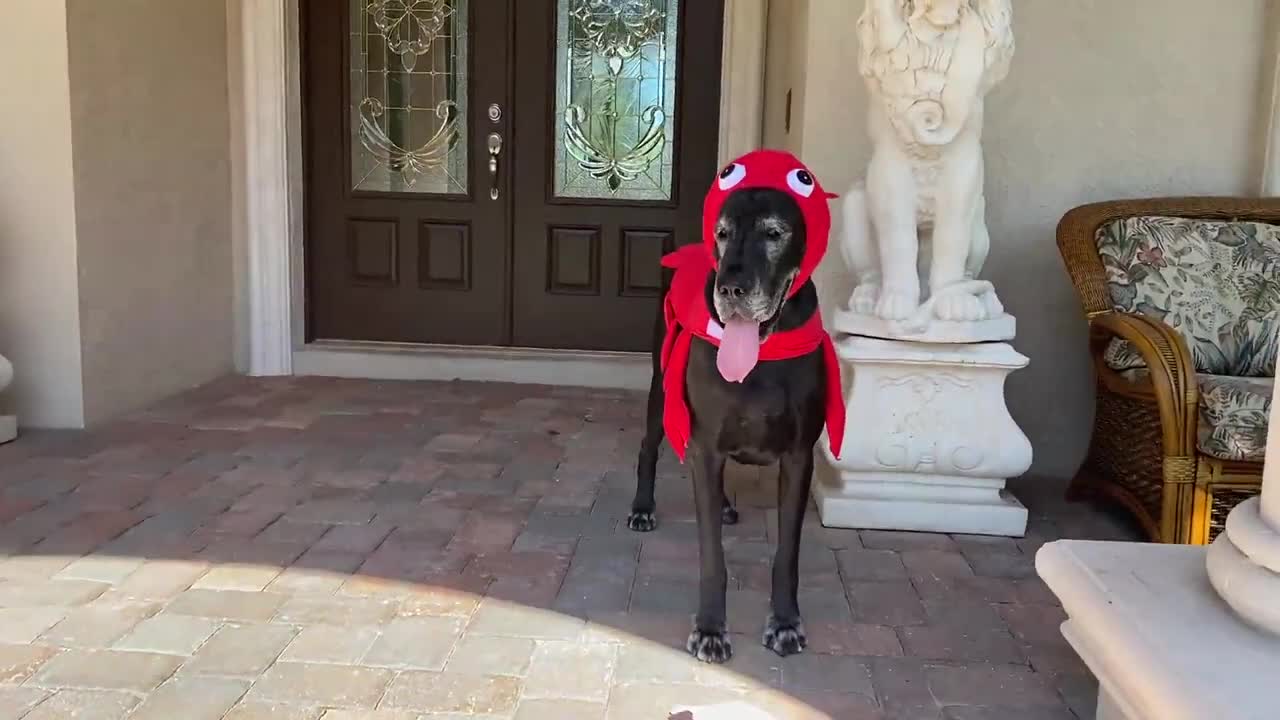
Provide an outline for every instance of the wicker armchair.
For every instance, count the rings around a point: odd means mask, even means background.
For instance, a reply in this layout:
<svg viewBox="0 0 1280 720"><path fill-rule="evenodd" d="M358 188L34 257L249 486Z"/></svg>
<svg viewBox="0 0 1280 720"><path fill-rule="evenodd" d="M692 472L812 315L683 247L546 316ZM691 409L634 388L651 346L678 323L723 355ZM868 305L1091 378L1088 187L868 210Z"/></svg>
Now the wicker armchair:
<svg viewBox="0 0 1280 720"><path fill-rule="evenodd" d="M1057 244L1090 323L1090 350L1097 376L1096 416L1087 458L1071 485L1068 496L1073 500L1100 495L1118 502L1135 515L1153 542L1207 544L1222 530L1227 513L1236 504L1260 491L1262 463L1218 459L1198 450L1197 433L1201 402L1196 366L1183 335L1153 315L1116 311L1098 243L1099 230L1119 220L1156 216L1201 220L1250 221L1280 225L1280 200L1203 197L1147 199L1096 203L1073 209L1064 216L1057 229ZM1115 337L1127 341L1146 367L1139 379L1113 369L1104 358Z"/></svg>

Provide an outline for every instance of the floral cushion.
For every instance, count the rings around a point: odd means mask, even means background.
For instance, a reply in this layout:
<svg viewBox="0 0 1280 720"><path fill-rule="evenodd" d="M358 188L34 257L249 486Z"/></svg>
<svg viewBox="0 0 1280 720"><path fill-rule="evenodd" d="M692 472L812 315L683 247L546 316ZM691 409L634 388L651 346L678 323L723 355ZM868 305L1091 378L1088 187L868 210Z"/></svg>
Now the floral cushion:
<svg viewBox="0 0 1280 720"><path fill-rule="evenodd" d="M1273 380L1269 378L1251 378L1201 374L1197 376L1201 394L1198 428L1198 446L1201 452L1219 459L1261 462L1264 456Z"/></svg>
<svg viewBox="0 0 1280 720"><path fill-rule="evenodd" d="M1233 376L1274 377L1277 355L1277 333L1280 329L1280 227L1254 222L1228 222L1153 216L1119 219L1099 228L1096 240L1105 268L1111 300L1117 311L1143 313L1160 319L1180 332L1189 346L1198 372ZM1113 369L1122 370L1143 366L1141 358L1126 341L1114 341L1108 348L1104 359Z"/></svg>

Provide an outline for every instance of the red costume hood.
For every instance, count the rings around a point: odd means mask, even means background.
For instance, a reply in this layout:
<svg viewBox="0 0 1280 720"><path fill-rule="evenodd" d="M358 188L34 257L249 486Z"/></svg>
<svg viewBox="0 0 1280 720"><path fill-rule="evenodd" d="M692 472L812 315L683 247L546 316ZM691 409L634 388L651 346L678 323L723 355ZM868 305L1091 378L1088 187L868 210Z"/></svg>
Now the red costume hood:
<svg viewBox="0 0 1280 720"><path fill-rule="evenodd" d="M759 150L747 154L733 161L721 171L705 197L702 221L703 244L713 267L716 249L715 228L723 205L729 195L736 190L755 188L770 188L790 194L801 210L806 226L806 251L800 265L799 273L790 290L790 296L798 292L816 269L827 251L831 225L829 200L838 196L826 192L813 174L793 154L775 150Z"/></svg>
<svg viewBox="0 0 1280 720"><path fill-rule="evenodd" d="M724 328L708 309L704 291L709 276L715 272L715 226L725 199L736 190L751 188L773 188L790 194L798 204L806 222L806 248L798 274L790 290L789 298L801 289L818 266L828 247L831 220L828 201L835 196L824 191L814 175L790 153L765 149L744 155L722 169L703 202L703 245L687 245L664 257L661 264L676 271L664 302L666 333L661 354L664 394L664 430L679 459L684 460L692 429L685 391L688 356L695 337L719 347ZM759 359L766 362L800 357L821 350L824 362L827 435L833 454L839 459L844 433L845 414L839 364L831 339L823 327L820 312L816 311L800 328L772 333L760 344Z"/></svg>

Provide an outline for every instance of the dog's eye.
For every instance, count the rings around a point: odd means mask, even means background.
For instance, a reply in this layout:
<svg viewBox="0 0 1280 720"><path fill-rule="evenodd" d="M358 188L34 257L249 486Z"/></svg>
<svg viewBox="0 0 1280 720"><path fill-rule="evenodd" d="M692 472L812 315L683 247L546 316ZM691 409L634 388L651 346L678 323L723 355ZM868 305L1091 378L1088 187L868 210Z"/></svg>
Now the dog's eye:
<svg viewBox="0 0 1280 720"><path fill-rule="evenodd" d="M716 239L722 241L727 241L729 237L729 232L725 227L721 227L716 229L715 234Z"/></svg>
<svg viewBox="0 0 1280 720"><path fill-rule="evenodd" d="M731 189L740 183L746 177L746 169L744 165L737 163L732 163L727 166L719 173L718 182L719 189L723 191Z"/></svg>
<svg viewBox="0 0 1280 720"><path fill-rule="evenodd" d="M797 194L806 198L811 196L816 186L813 176L807 170L801 169L796 169L787 174L787 182L790 189Z"/></svg>

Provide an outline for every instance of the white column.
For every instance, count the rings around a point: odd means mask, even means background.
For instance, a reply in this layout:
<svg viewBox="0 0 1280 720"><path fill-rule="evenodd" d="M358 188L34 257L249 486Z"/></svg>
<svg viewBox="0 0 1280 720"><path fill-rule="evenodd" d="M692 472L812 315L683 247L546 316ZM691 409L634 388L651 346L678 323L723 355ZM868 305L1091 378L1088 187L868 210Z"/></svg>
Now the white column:
<svg viewBox="0 0 1280 720"><path fill-rule="evenodd" d="M17 422L15 416L0 416L0 444L6 443L15 439L17 434ZM4 356L0 355L0 391L4 390L11 383L13 376L13 366Z"/></svg>
<svg viewBox="0 0 1280 720"><path fill-rule="evenodd" d="M1236 506L1228 516L1226 528L1209 548L1206 563L1210 581L1219 594L1242 618L1258 627L1280 635L1280 385L1275 385L1273 391L1268 428L1267 448L1261 496L1250 499Z"/></svg>
<svg viewBox="0 0 1280 720"><path fill-rule="evenodd" d="M286 0L257 0L242 3L240 31L243 53L244 119L247 258L249 302L250 375L292 375L291 242L300 199L292 195L290 156L290 108L300 91L292 81L288 55L292 4Z"/></svg>
<svg viewBox="0 0 1280 720"><path fill-rule="evenodd" d="M1273 388L1272 404L1269 418L1266 457L1274 460L1265 463L1261 496L1261 517L1274 530L1280 531L1280 476L1280 449L1280 429L1276 429L1280 421L1280 384Z"/></svg>

